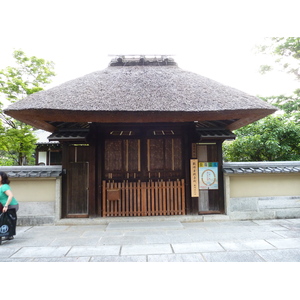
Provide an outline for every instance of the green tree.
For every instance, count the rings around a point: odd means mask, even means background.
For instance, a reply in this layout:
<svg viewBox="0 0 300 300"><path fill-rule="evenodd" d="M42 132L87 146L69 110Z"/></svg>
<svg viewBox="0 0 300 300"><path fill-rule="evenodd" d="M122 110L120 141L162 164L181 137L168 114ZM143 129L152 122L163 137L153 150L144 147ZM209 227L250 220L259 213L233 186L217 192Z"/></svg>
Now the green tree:
<svg viewBox="0 0 300 300"><path fill-rule="evenodd" d="M262 99L278 107L282 113L280 116L272 115L235 131L237 137L235 141L229 143L225 142L223 147L224 153L224 160L229 161L281 161L300 160L300 89L296 89L290 96L281 95L277 96L275 95L268 97ZM292 74L296 80L300 80L300 37L275 37L271 38L267 38L265 44L258 47L259 51L275 58L272 66L268 65L261 66L261 72L264 73L273 70L276 66L282 71Z"/></svg>
<svg viewBox="0 0 300 300"><path fill-rule="evenodd" d="M50 61L46 61L34 56L28 58L22 50L16 50L13 54L16 63L15 67L8 67L0 71L0 93L4 96L6 103L13 103L21 100L27 96L36 92L43 90L45 86L51 82L50 78L55 75L53 71L54 67L54 63ZM3 113L3 103L0 101L0 163L3 165L15 165L32 164L33 160L32 156L34 152L35 148L36 139L33 132L34 128L26 124L9 117Z"/></svg>
<svg viewBox="0 0 300 300"><path fill-rule="evenodd" d="M268 55L274 57L274 63L276 64L270 65L262 65L260 69L262 73L269 71L274 70L275 67L279 67L279 70L285 71L285 72L293 74L297 80L300 80L300 67L299 63L300 57L300 37L273 37L265 39L265 44L257 46L258 51Z"/></svg>
<svg viewBox="0 0 300 300"><path fill-rule="evenodd" d="M273 37L266 39L266 43L257 47L258 51L267 55L274 58L274 62L271 67L271 65L262 65L260 69L261 73L265 73L273 70L277 68L279 70L293 75L295 80L300 83L300 37ZM297 88L292 94L288 96L282 95L273 95L263 99L284 111L287 115L286 116L290 118L299 123L300 121L300 88Z"/></svg>
<svg viewBox="0 0 300 300"><path fill-rule="evenodd" d="M224 161L283 161L300 160L300 127L293 121L288 119L284 116L269 116L263 119L246 126L235 131L237 138L234 142L225 142L223 147L224 153Z"/></svg>

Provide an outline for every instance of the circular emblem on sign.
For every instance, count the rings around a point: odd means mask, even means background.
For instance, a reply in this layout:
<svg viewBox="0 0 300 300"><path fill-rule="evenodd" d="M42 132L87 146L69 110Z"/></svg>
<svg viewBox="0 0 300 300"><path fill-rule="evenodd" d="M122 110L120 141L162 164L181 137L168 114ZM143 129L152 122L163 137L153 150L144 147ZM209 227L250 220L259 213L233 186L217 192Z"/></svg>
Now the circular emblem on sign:
<svg viewBox="0 0 300 300"><path fill-rule="evenodd" d="M9 228L7 225L2 225L0 228L0 233L4 234L8 232Z"/></svg>
<svg viewBox="0 0 300 300"><path fill-rule="evenodd" d="M216 175L212 170L208 169L204 171L201 178L203 182L206 186L210 186L213 185L216 181Z"/></svg>

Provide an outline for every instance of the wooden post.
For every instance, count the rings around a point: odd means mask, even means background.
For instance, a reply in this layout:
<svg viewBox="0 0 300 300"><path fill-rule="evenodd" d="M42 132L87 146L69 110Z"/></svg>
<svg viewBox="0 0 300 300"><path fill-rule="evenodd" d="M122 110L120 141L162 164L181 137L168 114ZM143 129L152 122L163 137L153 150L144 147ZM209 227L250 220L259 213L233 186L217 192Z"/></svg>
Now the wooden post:
<svg viewBox="0 0 300 300"><path fill-rule="evenodd" d="M102 184L102 203L103 213L103 217L106 217L106 181L103 181Z"/></svg>

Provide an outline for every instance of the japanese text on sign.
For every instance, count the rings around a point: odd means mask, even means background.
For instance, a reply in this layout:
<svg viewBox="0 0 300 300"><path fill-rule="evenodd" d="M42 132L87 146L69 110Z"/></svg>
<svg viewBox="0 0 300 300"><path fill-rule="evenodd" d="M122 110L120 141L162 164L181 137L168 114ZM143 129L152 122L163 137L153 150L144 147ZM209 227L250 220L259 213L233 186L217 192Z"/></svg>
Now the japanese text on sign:
<svg viewBox="0 0 300 300"><path fill-rule="evenodd" d="M191 197L199 197L199 185L198 168L198 160L196 159L191 159L190 162L191 180Z"/></svg>

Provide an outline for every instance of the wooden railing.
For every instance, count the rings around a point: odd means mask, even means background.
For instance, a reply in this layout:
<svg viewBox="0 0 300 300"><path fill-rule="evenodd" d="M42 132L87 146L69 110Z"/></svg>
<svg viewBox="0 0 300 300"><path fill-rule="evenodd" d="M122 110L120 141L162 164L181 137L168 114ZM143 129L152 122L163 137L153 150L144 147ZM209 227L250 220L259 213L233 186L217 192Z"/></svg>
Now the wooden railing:
<svg viewBox="0 0 300 300"><path fill-rule="evenodd" d="M185 215L185 188L184 179L179 180L169 181L159 180L161 181L136 182L122 181L124 182L103 181L102 190L102 201L103 217L122 216L151 216L174 215Z"/></svg>

